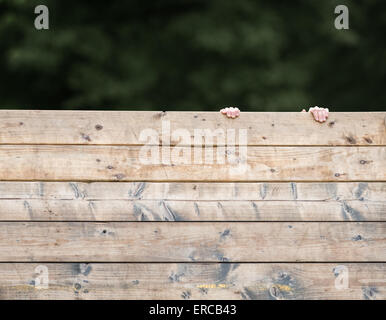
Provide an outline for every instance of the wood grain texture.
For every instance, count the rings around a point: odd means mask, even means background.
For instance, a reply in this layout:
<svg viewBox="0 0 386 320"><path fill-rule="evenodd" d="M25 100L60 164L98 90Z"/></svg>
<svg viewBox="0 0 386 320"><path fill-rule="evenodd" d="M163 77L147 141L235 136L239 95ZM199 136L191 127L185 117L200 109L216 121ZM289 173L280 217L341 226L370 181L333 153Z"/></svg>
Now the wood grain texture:
<svg viewBox="0 0 386 320"><path fill-rule="evenodd" d="M213 164L193 164L193 157L190 164L181 164L177 155L169 148L162 148L166 152L171 152L171 164L142 164L144 160L140 156L142 151L140 146L117 147L109 146L32 146L28 145L18 146L2 145L0 149L0 180L48 180L113 181L271 181L302 181L306 180L327 181L386 181L386 147L248 147L245 164L244 157L234 154L234 162L218 163L215 158ZM183 154L194 153L196 148L180 147Z"/></svg>
<svg viewBox="0 0 386 320"><path fill-rule="evenodd" d="M331 113L327 122L323 124L315 122L310 114L297 112L283 112L279 113L271 112L242 112L238 119L229 119L217 112L168 112L124 111L56 111L0 110L0 144L88 144L131 145L144 144L139 138L142 129L152 129L160 132L163 121L170 121L171 131L181 128L188 129L193 135L194 129L206 129L215 130L220 128L224 130L231 129L248 129L248 145L368 145L377 146L386 144L386 112ZM175 144L178 140L172 139L170 143Z"/></svg>
<svg viewBox="0 0 386 320"><path fill-rule="evenodd" d="M98 182L88 183L74 182L0 182L0 221L162 221L364 221L386 221L386 183L237 183L157 183L135 182L130 183Z"/></svg>
<svg viewBox="0 0 386 320"><path fill-rule="evenodd" d="M169 183L165 182L92 182L86 183L73 181L69 182L26 182L0 181L0 199L26 200L30 199L49 200L165 200L198 200L203 201L240 200L289 201L293 200L302 201L326 201L335 200L348 201L352 200L369 201L386 201L386 183L382 182L330 182L304 182L254 183L239 183L235 182L223 183L203 183L175 182Z"/></svg>
<svg viewBox="0 0 386 320"><path fill-rule="evenodd" d="M0 110L0 299L386 299L386 112L366 113L332 113L324 125L313 121L311 115L302 113L242 113L239 119L229 119L216 112L146 112L50 111ZM206 161L201 139L194 140L195 129L206 129L215 134L235 130L236 150L224 148L221 140L214 138L213 163ZM146 165L141 162L144 140L140 133L149 128L157 135L154 144L164 146L158 153L161 162ZM49 289L36 289L37 265L46 265L49 272ZM349 273L349 289L339 290L334 285L342 270L345 265ZM189 138L183 142L173 131L184 128ZM249 138L239 142L237 133L245 129ZM204 164L198 163L193 155L201 153ZM170 123L170 131L161 136L164 125Z"/></svg>
<svg viewBox="0 0 386 320"><path fill-rule="evenodd" d="M262 200L254 201L239 201L231 200L225 201L157 200L43 200L0 200L0 221L386 221L386 201L374 201L376 202L354 200L350 201L333 200L329 201L266 201Z"/></svg>
<svg viewBox="0 0 386 320"><path fill-rule="evenodd" d="M224 263L208 264L196 263L174 264L104 264L64 263L44 264L48 272L48 289L40 288L35 285L39 276L34 270L42 264L0 263L0 299L130 299L134 300L147 299L172 300L185 299L205 300L262 299L276 300L309 299L349 299L382 300L386 298L386 263L345 263L344 265L327 263L318 264L314 263L306 264L299 263L285 264L240 264ZM347 270L349 278L348 288L335 287L335 283L342 274L343 270Z"/></svg>
<svg viewBox="0 0 386 320"><path fill-rule="evenodd" d="M359 222L343 223L336 222L322 223L310 222L306 223L294 222L288 223L242 222L236 223L214 222L184 223L173 222L163 223L123 222L119 223L53 222L1 222L0 227L0 262L25 262L44 261L73 262L78 261L99 262L217 262L221 261L242 262L281 262L294 261L327 262L331 261L360 262L386 262L386 223Z"/></svg>

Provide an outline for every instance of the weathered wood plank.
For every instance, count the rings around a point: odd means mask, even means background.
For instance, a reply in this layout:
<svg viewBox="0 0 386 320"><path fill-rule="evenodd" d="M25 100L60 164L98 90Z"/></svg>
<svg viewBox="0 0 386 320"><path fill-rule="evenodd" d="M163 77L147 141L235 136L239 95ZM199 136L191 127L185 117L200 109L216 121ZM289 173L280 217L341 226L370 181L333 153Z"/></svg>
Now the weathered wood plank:
<svg viewBox="0 0 386 320"><path fill-rule="evenodd" d="M0 110L0 144L117 144L128 145L143 144L139 137L142 130L146 128L155 130L160 133L162 121L170 121L171 132L182 127L193 134L195 129L209 129L213 131L217 129L248 129L248 145L386 145L386 112L330 113L328 122L323 124L313 121L311 115L298 112L284 112L280 113L270 112L243 112L238 119L228 119L219 113L215 112L181 112L111 111L56 111ZM175 144L177 140L172 139L170 143Z"/></svg>
<svg viewBox="0 0 386 320"><path fill-rule="evenodd" d="M92 183L72 182L0 182L0 220L5 221L27 220L36 221L48 220L57 221L139 221L143 220L156 221L164 221L176 219L182 221L347 221L386 221L386 183L182 183L155 183L135 182L131 183L97 182Z"/></svg>
<svg viewBox="0 0 386 320"><path fill-rule="evenodd" d="M357 262L386 262L386 224L367 222L331 223L300 222L282 223L249 222L229 223L198 222L180 223L154 223L132 222L128 223L42 222L1 222L0 227L0 261L27 262L40 261L55 262L95 261L106 262L191 262L195 261L208 262L228 261L235 262L279 262L296 261L325 262L334 261Z"/></svg>
<svg viewBox="0 0 386 320"><path fill-rule="evenodd" d="M121 181L259 181L302 181L306 180L329 181L350 181L354 180L369 181L386 181L386 147L248 147L246 159L242 156L235 155L234 162L219 163L215 159L213 164L194 164L192 157L190 164L179 164L179 156L170 148L162 148L166 153L170 152L171 164L143 164L141 146L120 147L106 146L33 146L27 145L19 146L2 145L0 149L0 180L54 180ZM194 154L197 148L181 147L182 154Z"/></svg>
<svg viewBox="0 0 386 320"><path fill-rule="evenodd" d="M350 201L300 201L296 200L290 201L267 201L263 200L255 201L236 201L232 200L224 201L161 200L43 200L29 199L27 200L0 200L0 221L144 221L386 221L386 201L377 201L373 202L356 200Z"/></svg>
<svg viewBox="0 0 386 320"><path fill-rule="evenodd" d="M313 182L304 182L290 183L286 182L270 183L239 183L235 182L229 183L205 183L174 182L170 183L158 182L122 182L118 183L108 182L62 182L0 181L0 199L12 199L71 200L79 199L90 200L173 200L217 201L226 200L261 200L268 201L272 200L323 201L337 200L344 201L354 200L369 201L386 201L386 182L341 182L337 183Z"/></svg>
<svg viewBox="0 0 386 320"><path fill-rule="evenodd" d="M225 299L275 299L360 299L381 300L386 298L386 263L347 263L343 265L327 263L294 264L229 264L225 263L207 264L198 263L172 264L105 264L62 263L46 264L0 263L0 299L157 299L161 300L182 299L210 300ZM37 279L42 279L42 271L47 271L48 288L39 287ZM347 289L339 281L339 277L344 277L345 271L348 276Z"/></svg>

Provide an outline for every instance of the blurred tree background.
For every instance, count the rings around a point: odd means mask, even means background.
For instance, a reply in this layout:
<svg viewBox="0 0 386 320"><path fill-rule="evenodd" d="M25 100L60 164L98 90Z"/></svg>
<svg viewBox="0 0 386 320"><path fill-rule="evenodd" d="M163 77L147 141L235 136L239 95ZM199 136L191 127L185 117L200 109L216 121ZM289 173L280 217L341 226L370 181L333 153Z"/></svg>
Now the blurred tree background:
<svg viewBox="0 0 386 320"><path fill-rule="evenodd" d="M221 106L236 105L245 111L299 111L301 107L313 105L327 106L336 111L367 111L386 110L386 54L385 49L386 15L386 0L323 0L262 1L252 0L128 0L124 1L0 0L0 108L60 109L191 110L218 110ZM34 7L39 4L47 5L50 11L50 30L37 31L34 27ZM337 4L345 4L350 10L350 30L336 30L334 9Z"/></svg>

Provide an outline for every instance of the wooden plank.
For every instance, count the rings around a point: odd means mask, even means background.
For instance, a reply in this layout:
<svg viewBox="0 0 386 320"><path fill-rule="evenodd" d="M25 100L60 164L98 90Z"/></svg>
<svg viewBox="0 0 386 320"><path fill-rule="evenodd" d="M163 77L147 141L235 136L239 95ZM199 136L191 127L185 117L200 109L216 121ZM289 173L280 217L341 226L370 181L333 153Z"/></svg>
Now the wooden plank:
<svg viewBox="0 0 386 320"><path fill-rule="evenodd" d="M13 199L26 200L30 199L51 200L126 200L130 199L137 200L196 200L204 201L241 200L252 201L261 200L268 201L272 200L323 201L337 200L344 201L356 200L372 202L373 201L386 201L386 183L382 182L343 182L335 183L315 182L253 183L239 183L235 182L225 183L202 183L176 182L170 183L158 182L92 182L88 183L78 182L60 182L0 181L0 199Z"/></svg>
<svg viewBox="0 0 386 320"><path fill-rule="evenodd" d="M194 129L208 129L213 131L217 129L246 129L248 133L248 145L368 145L377 146L386 144L386 112L330 113L329 120L323 124L313 121L311 114L296 112L283 112L279 113L271 112L243 112L238 119L229 119L217 112L180 112L126 111L60 111L16 110L0 110L0 144L92 144L131 145L144 144L140 139L140 132L146 128L161 132L162 121L170 121L171 132L182 127L194 135ZM171 144L177 143L177 138L173 138Z"/></svg>
<svg viewBox="0 0 386 320"><path fill-rule="evenodd" d="M168 221L176 219L180 221L386 221L386 183L182 183L157 183L135 182L131 183L97 182L92 183L70 182L0 182L0 221L43 221L47 220L58 221Z"/></svg>
<svg viewBox="0 0 386 320"><path fill-rule="evenodd" d="M229 264L225 263L207 264L196 263L174 264L106 264L62 263L46 264L0 263L0 299L131 299L135 300L148 299L166 300L187 299L205 300L262 299L280 300L285 299L315 299L319 300L332 299L359 299L382 300L386 298L386 263L345 263L344 265L327 263L318 264L314 263L304 264L299 263L287 264ZM47 271L48 288L38 286L39 273ZM343 276L345 271L348 276L347 288L338 281Z"/></svg>
<svg viewBox="0 0 386 320"><path fill-rule="evenodd" d="M55 262L102 261L109 262L217 262L221 261L242 262L283 262L292 261L327 262L331 261L358 262L386 262L386 223L356 222L302 223L298 222L284 223L280 222L274 223L257 222L239 223L210 222L188 223L155 223L131 222L127 223L45 222L1 222L0 227L0 262Z"/></svg>
<svg viewBox="0 0 386 320"><path fill-rule="evenodd" d="M45 200L27 199L29 200L0 200L0 221L386 221L386 201L333 201L264 201L223 201L157 200Z"/></svg>
<svg viewBox="0 0 386 320"><path fill-rule="evenodd" d="M247 156L239 155L231 162L221 163L214 159L214 164L194 164L192 158L190 164L179 164L179 155L171 148L164 147L163 151L171 155L171 164L143 164L141 146L120 147L106 146L47 146L43 145L27 146L4 145L0 147L0 180L57 180L116 181L250 181L305 181L309 180L326 181L386 181L386 147L248 147ZM199 148L181 147L182 154L194 154Z"/></svg>

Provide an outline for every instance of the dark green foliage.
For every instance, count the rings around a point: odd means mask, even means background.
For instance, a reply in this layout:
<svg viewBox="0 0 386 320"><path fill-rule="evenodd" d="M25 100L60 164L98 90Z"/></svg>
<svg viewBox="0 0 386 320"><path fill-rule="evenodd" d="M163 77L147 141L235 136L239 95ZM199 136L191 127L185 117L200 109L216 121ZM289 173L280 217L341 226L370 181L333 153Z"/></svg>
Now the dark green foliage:
<svg viewBox="0 0 386 320"><path fill-rule="evenodd" d="M297 111L310 105L328 106L335 111L366 111L386 109L386 52L384 42L386 27L386 2L381 0L315 1L311 0L273 1L184 0L128 1L0 0L0 104L1 108L101 109L216 110L225 105L236 105L245 111ZM38 4L46 4L50 10L50 31L37 31L34 27L34 7ZM350 8L350 30L337 31L334 27L334 7L342 3Z"/></svg>

